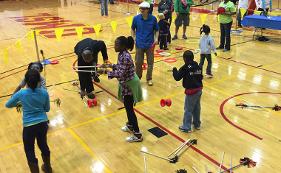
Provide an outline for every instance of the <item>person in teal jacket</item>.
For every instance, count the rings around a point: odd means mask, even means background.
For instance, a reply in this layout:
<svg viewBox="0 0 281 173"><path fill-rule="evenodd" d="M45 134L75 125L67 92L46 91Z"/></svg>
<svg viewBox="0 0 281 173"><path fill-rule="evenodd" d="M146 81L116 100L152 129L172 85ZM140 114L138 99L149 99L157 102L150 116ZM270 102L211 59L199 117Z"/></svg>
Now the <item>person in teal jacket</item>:
<svg viewBox="0 0 281 173"><path fill-rule="evenodd" d="M187 39L186 32L186 27L189 26L190 17L190 7L193 3L193 1L191 0L175 0L174 3L174 10L177 16L175 20L175 34L173 38L171 39L175 40L178 39L178 33L179 27L183 25L183 33L182 37L183 39Z"/></svg>
<svg viewBox="0 0 281 173"><path fill-rule="evenodd" d="M48 173L52 173L52 170L50 162L50 151L47 142L48 118L46 112L49 112L50 108L50 103L49 96L46 90L40 87L38 87L38 83L40 83L40 75L39 70L31 69L26 72L25 77L25 81L27 85L27 89L22 89L16 93L10 98L6 104L7 108L17 107L18 103L22 104L23 110L23 118L22 116L23 124L23 139L24 149L27 159L28 163L31 173L39 173L38 160L35 155L34 146L36 138L37 144L41 151L41 155L44 163L42 167L43 172Z"/></svg>

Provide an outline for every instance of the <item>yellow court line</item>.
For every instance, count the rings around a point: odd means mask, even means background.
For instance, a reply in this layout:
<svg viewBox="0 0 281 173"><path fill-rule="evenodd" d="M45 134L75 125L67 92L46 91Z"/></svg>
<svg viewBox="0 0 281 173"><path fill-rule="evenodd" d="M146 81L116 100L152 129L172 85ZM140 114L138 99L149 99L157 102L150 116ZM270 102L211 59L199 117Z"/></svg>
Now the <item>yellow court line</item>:
<svg viewBox="0 0 281 173"><path fill-rule="evenodd" d="M96 122L103 119L113 116L118 115L120 113L125 112L125 110L119 110L112 113L95 118L91 119L87 121L76 124L69 127L67 128L71 129L83 126L84 125L94 122ZM23 144L23 142L18 142L20 143L17 143L5 146L5 147L0 148L0 152L16 147ZM143 102L134 107L136 108L139 107L149 104L150 104L159 100L159 98L156 98L150 101ZM60 129L59 129L50 133L48 133L48 136L53 134L53 133L57 132L61 130L63 130L66 128L62 128ZM182 91L180 92L176 92L165 97L171 97L180 93L182 93Z"/></svg>
<svg viewBox="0 0 281 173"><path fill-rule="evenodd" d="M109 114L102 116L92 119L91 119L87 121L76 124L69 127L71 129L75 128L80 127L87 124L101 120L109 117L114 116L120 113L125 112L125 110L119 110L114 112L113 112ZM155 98L149 101L145 101L140 103L135 106L135 108L137 108L145 105L150 104L154 102L158 102L160 98L158 97ZM163 97L172 97L182 93L184 92L182 91L178 92L175 92L169 95Z"/></svg>
<svg viewBox="0 0 281 173"><path fill-rule="evenodd" d="M119 110L114 112L113 112L109 114L104 115L93 119L91 119L87 121L76 124L69 127L67 128L71 129L83 126L84 125L94 122L110 117L118 114L119 113L126 111L124 110Z"/></svg>
<svg viewBox="0 0 281 173"><path fill-rule="evenodd" d="M102 161L104 163L105 167L105 172L108 173L112 173L112 172L106 165L104 160L98 158L91 149L83 140L83 139L80 138L72 129L68 128L67 129L67 130L80 144L85 150L88 154L89 154L96 160Z"/></svg>
<svg viewBox="0 0 281 173"><path fill-rule="evenodd" d="M74 128L78 127L94 122L116 115L119 113L124 112L124 110L119 110L117 111L112 113L96 118L89 120L85 122L79 123L75 125L68 127L70 128ZM231 96L234 95L215 88L210 85L212 85L220 83L233 78L237 76L231 76L233 77L228 77L224 78L221 80L214 82L209 83L204 82L204 87L206 87L216 91L223 94L227 96ZM10 149L22 144L22 142L14 144L13 144L6 146L2 148L0 148L0 152L3 151ZM149 104L150 104L159 100L159 97L156 98L150 101L146 101L141 103L136 106L136 108ZM172 94L163 97L172 97L177 95L183 92L181 91L177 92L175 92ZM256 68L254 68L248 71L249 74L253 74L254 69L255 70L259 70ZM272 64L268 64L267 66L275 65L273 62ZM242 100L246 102L246 100L242 99L240 100ZM267 109L263 109L263 110L268 111ZM279 62L278 64L280 64Z"/></svg>
<svg viewBox="0 0 281 173"><path fill-rule="evenodd" d="M5 151L12 148L16 147L23 144L23 142L19 142L17 143L13 143L15 144L8 145L4 147L0 148L0 152Z"/></svg>

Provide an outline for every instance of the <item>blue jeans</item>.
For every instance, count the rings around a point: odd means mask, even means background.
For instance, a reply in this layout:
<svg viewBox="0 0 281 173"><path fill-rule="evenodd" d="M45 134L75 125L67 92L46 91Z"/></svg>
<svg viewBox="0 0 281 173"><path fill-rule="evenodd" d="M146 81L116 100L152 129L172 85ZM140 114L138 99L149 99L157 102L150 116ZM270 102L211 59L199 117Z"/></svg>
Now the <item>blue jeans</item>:
<svg viewBox="0 0 281 173"><path fill-rule="evenodd" d="M104 15L108 16L108 0L100 0L101 8L101 15L104 16Z"/></svg>
<svg viewBox="0 0 281 173"><path fill-rule="evenodd" d="M196 93L192 95L186 95L185 97L184 114L183 123L182 128L187 130L191 130L192 118L193 120L193 124L195 128L199 128L201 124L200 117L200 113L201 107L200 103L202 92L202 90L201 90Z"/></svg>

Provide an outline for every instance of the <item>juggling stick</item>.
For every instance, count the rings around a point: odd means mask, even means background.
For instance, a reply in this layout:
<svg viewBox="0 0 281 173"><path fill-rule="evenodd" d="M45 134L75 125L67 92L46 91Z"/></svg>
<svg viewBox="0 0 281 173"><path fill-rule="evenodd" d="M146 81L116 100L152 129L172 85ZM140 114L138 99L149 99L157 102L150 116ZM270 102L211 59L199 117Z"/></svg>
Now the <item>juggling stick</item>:
<svg viewBox="0 0 281 173"><path fill-rule="evenodd" d="M281 110L281 106L280 106L276 104L273 106L266 106L252 105L248 105L244 103L240 103L236 104L236 106L242 108L242 109L245 108L269 108L275 111L280 111Z"/></svg>
<svg viewBox="0 0 281 173"><path fill-rule="evenodd" d="M255 167L256 166L256 162L255 162L249 158L247 157L242 158L240 160L240 164L237 165L221 172L219 173L224 173L229 172L233 170L243 166L247 166L249 168Z"/></svg>

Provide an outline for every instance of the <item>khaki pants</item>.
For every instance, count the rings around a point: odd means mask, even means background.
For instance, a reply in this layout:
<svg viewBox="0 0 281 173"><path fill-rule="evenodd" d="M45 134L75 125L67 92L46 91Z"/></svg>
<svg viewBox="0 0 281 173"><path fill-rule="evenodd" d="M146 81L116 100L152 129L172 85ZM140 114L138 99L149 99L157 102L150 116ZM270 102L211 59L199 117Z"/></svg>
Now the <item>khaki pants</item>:
<svg viewBox="0 0 281 173"><path fill-rule="evenodd" d="M135 62L136 73L141 80L142 76L142 72L143 72L142 66L144 62L144 53L146 53L147 61L147 66L148 64L147 71L146 80L152 80L152 76L154 61L154 50L151 48L144 49L136 47L136 51Z"/></svg>

